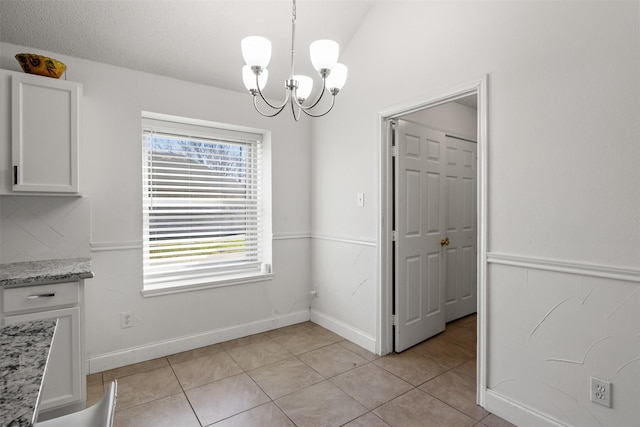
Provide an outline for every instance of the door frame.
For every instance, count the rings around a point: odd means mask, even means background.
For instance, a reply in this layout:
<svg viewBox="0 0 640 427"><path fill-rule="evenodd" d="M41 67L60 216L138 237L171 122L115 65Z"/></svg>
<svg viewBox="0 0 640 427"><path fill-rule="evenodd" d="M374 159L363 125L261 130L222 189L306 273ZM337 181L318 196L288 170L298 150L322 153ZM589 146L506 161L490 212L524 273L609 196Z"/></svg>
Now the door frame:
<svg viewBox="0 0 640 427"><path fill-rule="evenodd" d="M477 403L481 406L485 407L487 339L487 193L488 160L487 105L488 75L459 85L439 94L411 100L379 111L376 117L375 129L378 146L379 185L378 204L379 220L377 233L378 281L376 351L379 356L393 352L393 332L392 321L393 305L392 248L393 183L390 127L388 121L413 112L447 103L469 95L477 94L477 174L477 297L477 335L478 339L477 350Z"/></svg>

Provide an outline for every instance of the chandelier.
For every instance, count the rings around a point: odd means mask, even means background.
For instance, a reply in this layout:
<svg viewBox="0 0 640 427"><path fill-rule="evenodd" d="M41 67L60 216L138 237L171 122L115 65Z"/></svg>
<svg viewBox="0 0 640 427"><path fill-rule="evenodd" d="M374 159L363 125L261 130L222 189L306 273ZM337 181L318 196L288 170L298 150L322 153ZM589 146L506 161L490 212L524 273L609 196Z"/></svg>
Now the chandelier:
<svg viewBox="0 0 640 427"><path fill-rule="evenodd" d="M311 62L322 78L323 87L316 99L312 101L307 100L313 89L313 79L307 76L294 74L296 1L293 0L292 17L290 76L285 82L286 98L280 105L275 105L268 101L263 94L262 90L266 84L268 76L267 66L271 57L271 42L264 37L252 36L244 38L241 43L243 57L246 63L242 72L244 85L253 97L254 108L264 117L273 117L279 114L289 103L291 108L294 119L298 121L302 113L312 117L320 117L325 115L334 107L335 97L345 84L348 70L346 66L337 62L339 54L339 44L330 40L317 40L310 45ZM327 91L331 94L331 105L323 112L317 112L316 108ZM258 106L258 96L270 110L265 113Z"/></svg>

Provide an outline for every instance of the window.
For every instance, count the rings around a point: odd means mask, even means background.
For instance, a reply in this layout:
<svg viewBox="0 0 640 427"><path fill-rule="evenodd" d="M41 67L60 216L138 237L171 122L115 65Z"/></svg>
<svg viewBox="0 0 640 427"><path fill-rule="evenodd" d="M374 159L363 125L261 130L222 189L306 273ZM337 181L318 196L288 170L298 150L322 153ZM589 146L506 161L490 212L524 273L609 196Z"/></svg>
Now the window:
<svg viewBox="0 0 640 427"><path fill-rule="evenodd" d="M165 293L166 289L219 286L258 277L262 280L268 270L263 266L270 262L270 241L266 242L263 221L263 195L261 183L262 171L262 134L243 132L208 126L206 122L174 119L146 112L142 120L142 144L143 154L142 177L143 201L143 257L144 291Z"/></svg>

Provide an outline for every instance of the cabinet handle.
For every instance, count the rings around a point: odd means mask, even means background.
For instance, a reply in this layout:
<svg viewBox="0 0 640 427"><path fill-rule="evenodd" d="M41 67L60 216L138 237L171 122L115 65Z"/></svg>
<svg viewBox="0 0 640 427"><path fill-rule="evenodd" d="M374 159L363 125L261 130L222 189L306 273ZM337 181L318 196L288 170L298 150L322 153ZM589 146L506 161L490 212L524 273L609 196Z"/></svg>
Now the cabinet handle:
<svg viewBox="0 0 640 427"><path fill-rule="evenodd" d="M18 183L18 167L19 166L15 165L13 167L13 177L14 185L17 185Z"/></svg>
<svg viewBox="0 0 640 427"><path fill-rule="evenodd" d="M55 293L44 293L42 294L38 294L30 295L26 298L29 299L48 298L56 296L55 295Z"/></svg>

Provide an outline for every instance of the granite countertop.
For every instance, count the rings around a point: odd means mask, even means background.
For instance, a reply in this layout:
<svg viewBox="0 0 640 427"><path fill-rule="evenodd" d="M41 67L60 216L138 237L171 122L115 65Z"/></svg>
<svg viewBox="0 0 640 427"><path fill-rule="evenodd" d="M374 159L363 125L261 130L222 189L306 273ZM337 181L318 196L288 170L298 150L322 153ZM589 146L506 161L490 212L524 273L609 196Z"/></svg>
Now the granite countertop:
<svg viewBox="0 0 640 427"><path fill-rule="evenodd" d="M0 426L32 426L35 421L42 383L58 319L48 319L18 323L0 328Z"/></svg>
<svg viewBox="0 0 640 427"><path fill-rule="evenodd" d="M73 259L64 259L10 263L4 264L0 264L0 288L35 285L76 280L90 278L94 276L92 270L90 258L77 258Z"/></svg>

